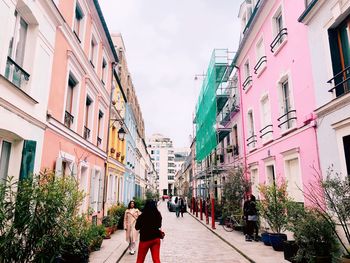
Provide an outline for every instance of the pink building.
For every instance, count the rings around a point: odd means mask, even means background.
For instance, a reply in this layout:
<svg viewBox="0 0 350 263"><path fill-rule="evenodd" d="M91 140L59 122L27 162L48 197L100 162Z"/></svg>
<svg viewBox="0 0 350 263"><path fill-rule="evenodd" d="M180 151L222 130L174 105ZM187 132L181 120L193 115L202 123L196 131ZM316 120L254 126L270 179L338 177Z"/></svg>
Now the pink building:
<svg viewBox="0 0 350 263"><path fill-rule="evenodd" d="M288 191L295 201L307 203L301 190L314 179L315 169L319 171L319 165L314 115L314 110L316 106L313 83L310 54L306 26L298 22L298 18L305 9L305 1L263 0L259 1L244 1L240 8L239 17L242 22L241 42L233 62L237 69L241 99L240 109L243 134L243 152L246 157L245 161L253 184L252 192L258 196L257 184L283 181L288 181Z"/></svg>
<svg viewBox="0 0 350 263"><path fill-rule="evenodd" d="M82 206L82 212L87 212L90 207L94 219L101 218L103 214L104 180L107 153L110 99L113 62L117 62L117 58L112 41L99 6L96 0L55 1L62 16L56 34L51 83L47 114L47 128L45 132L42 162L41 167L55 170L57 175L68 174L77 178L81 189L87 194Z"/></svg>

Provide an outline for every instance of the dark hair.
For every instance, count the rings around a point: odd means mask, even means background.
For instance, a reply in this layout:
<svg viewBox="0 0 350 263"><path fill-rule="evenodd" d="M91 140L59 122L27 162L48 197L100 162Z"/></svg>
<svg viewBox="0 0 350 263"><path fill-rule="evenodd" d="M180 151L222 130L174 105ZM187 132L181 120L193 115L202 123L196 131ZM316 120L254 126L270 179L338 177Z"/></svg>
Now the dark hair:
<svg viewBox="0 0 350 263"><path fill-rule="evenodd" d="M250 200L254 202L256 201L256 197L253 195L251 195L251 199Z"/></svg>
<svg viewBox="0 0 350 263"><path fill-rule="evenodd" d="M131 200L128 205L128 209L132 208L131 207L131 203L134 203L134 208L136 208L135 205L135 201L133 200Z"/></svg>
<svg viewBox="0 0 350 263"><path fill-rule="evenodd" d="M143 217L146 217L152 219L158 217L162 218L161 217L161 215L158 209L157 208L156 202L152 200L147 200L143 209L142 213Z"/></svg>

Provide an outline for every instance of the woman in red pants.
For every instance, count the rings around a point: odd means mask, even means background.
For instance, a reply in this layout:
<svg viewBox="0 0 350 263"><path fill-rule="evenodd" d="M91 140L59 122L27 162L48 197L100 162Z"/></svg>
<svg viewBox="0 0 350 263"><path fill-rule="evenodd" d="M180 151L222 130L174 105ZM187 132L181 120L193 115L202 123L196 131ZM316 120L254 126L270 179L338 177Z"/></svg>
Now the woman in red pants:
<svg viewBox="0 0 350 263"><path fill-rule="evenodd" d="M162 222L162 218L160 213L158 210L155 202L151 200L148 200L145 205L143 212L137 219L135 228L140 231L140 240L137 258L137 263L143 263L147 254L149 249L151 250L152 258L154 263L160 263L160 242L161 232L160 230Z"/></svg>

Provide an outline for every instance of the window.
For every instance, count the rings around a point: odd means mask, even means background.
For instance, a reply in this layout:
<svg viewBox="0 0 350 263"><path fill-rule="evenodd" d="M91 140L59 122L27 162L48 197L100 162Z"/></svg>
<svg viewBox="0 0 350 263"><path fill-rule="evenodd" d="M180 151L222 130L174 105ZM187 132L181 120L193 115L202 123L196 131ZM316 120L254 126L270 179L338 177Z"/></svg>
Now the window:
<svg viewBox="0 0 350 263"><path fill-rule="evenodd" d="M74 103L75 98L74 97L75 92L74 91L78 83L77 82L73 75L71 73L69 74L67 91L66 100L65 116L64 120L65 126L67 126L69 129L72 126L74 119L73 109Z"/></svg>
<svg viewBox="0 0 350 263"><path fill-rule="evenodd" d="M25 54L25 50L27 38L28 25L24 19L20 15L16 10L14 14L15 18L15 24L14 28L13 35L10 40L8 52L8 56L7 61L5 72L5 77L11 81L15 85L20 88L24 88L25 85L29 79L29 75L23 68Z"/></svg>
<svg viewBox="0 0 350 263"><path fill-rule="evenodd" d="M73 31L80 43L83 36L83 21L84 15L82 10L78 2L77 2L75 10L74 25Z"/></svg>
<svg viewBox="0 0 350 263"><path fill-rule="evenodd" d="M285 165L286 179L288 183L287 188L288 194L297 202L304 202L301 179L300 172L299 164L299 160L297 157L295 158L285 160Z"/></svg>
<svg viewBox="0 0 350 263"><path fill-rule="evenodd" d="M103 117L104 115L102 111L100 109L99 112L98 117L97 138L97 146L101 146L102 142L103 128Z"/></svg>
<svg viewBox="0 0 350 263"><path fill-rule="evenodd" d="M252 189L252 194L257 197L258 195L259 197L259 189L258 191L259 183L259 178L258 169L256 168L252 168L250 173L251 179L250 177L251 181Z"/></svg>
<svg viewBox="0 0 350 263"><path fill-rule="evenodd" d="M275 24L276 32L274 33L278 34L283 28L283 20L282 13L280 10L275 17Z"/></svg>
<svg viewBox="0 0 350 263"><path fill-rule="evenodd" d="M245 77L247 79L250 75L250 67L248 59L244 65L244 69Z"/></svg>
<svg viewBox="0 0 350 263"><path fill-rule="evenodd" d="M104 85L107 83L107 63L105 59L106 58L103 58L102 65L102 75L101 80Z"/></svg>
<svg viewBox="0 0 350 263"><path fill-rule="evenodd" d="M244 73L245 79L243 83L243 90L246 90L251 86L252 82L252 77L250 73L250 65L248 59L244 65Z"/></svg>
<svg viewBox="0 0 350 263"><path fill-rule="evenodd" d="M84 166L81 167L81 168L79 184L79 190L83 192L84 195L86 195L88 192L88 168ZM88 196L84 196L84 198L82 202L81 208L81 212L82 214L85 210L87 203L87 197Z"/></svg>
<svg viewBox="0 0 350 263"><path fill-rule="evenodd" d="M227 146L231 145L231 138L230 133L229 133L226 138L226 144Z"/></svg>
<svg viewBox="0 0 350 263"><path fill-rule="evenodd" d="M89 127L91 127L90 121L91 117L92 107L92 99L89 99L91 98L87 96L85 106L85 115L84 132L84 137L87 141L88 140L90 139L90 135L91 131Z"/></svg>
<svg viewBox="0 0 350 263"><path fill-rule="evenodd" d="M97 57L96 59L97 53L97 42L92 34L90 45L90 62L93 67L95 67L96 61Z"/></svg>
<svg viewBox="0 0 350 263"><path fill-rule="evenodd" d="M346 135L348 136L344 136L342 140L343 140L343 146L345 158L346 168L347 175L350 180L350 135Z"/></svg>
<svg viewBox="0 0 350 263"><path fill-rule="evenodd" d="M7 179L8 173L9 163L10 159L11 147L11 143L3 140L4 141L0 141L0 150L1 148L0 155L0 183L1 183Z"/></svg>
<svg viewBox="0 0 350 263"><path fill-rule="evenodd" d="M249 148L251 150L255 148L257 140L256 141L256 136L254 130L254 122L253 113L254 112L250 111L248 113L248 132L247 145Z"/></svg>
<svg viewBox="0 0 350 263"><path fill-rule="evenodd" d="M233 128L233 137L232 135L233 139L233 154L234 156L238 156L239 155L238 142L238 129L236 124Z"/></svg>
<svg viewBox="0 0 350 263"><path fill-rule="evenodd" d="M270 164L272 165L267 165L266 168L266 180L268 185L271 185L276 183L275 172L274 164Z"/></svg>
<svg viewBox="0 0 350 263"><path fill-rule="evenodd" d="M271 114L269 98L266 94L261 100L261 125L262 129L260 131L260 138L264 139L262 140L265 141L269 140L272 138L272 134L273 130L272 129Z"/></svg>
<svg viewBox="0 0 350 263"><path fill-rule="evenodd" d="M261 38L257 44L256 49L256 64L254 68L254 73L260 75L260 74L266 66L267 60L265 54L265 48L263 39Z"/></svg>
<svg viewBox="0 0 350 263"><path fill-rule="evenodd" d="M279 117L278 120L280 122L279 127L283 130L288 130L295 126L296 114L295 110L293 110L290 88L288 79L287 79L280 84L280 90L281 88L280 94L281 100L280 105L281 103L281 112L282 116Z"/></svg>

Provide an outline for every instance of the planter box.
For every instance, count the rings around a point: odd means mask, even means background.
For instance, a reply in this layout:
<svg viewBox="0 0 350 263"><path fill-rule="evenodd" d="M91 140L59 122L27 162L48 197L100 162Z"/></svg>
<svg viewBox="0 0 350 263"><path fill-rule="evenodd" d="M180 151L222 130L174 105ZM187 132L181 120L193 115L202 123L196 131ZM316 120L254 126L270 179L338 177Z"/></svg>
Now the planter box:
<svg viewBox="0 0 350 263"><path fill-rule="evenodd" d="M298 245L296 244L294 240L292 241L284 241L284 259L285 259L289 261L294 263L293 257L295 257L297 253L298 249Z"/></svg>
<svg viewBox="0 0 350 263"><path fill-rule="evenodd" d="M271 246L270 237L270 233L265 232L261 234L261 239L264 244L264 245L269 246Z"/></svg>
<svg viewBox="0 0 350 263"><path fill-rule="evenodd" d="M287 241L287 236L286 234L278 233L270 233L269 238L270 236L270 241L272 246L275 251L283 251L284 249L284 241Z"/></svg>

